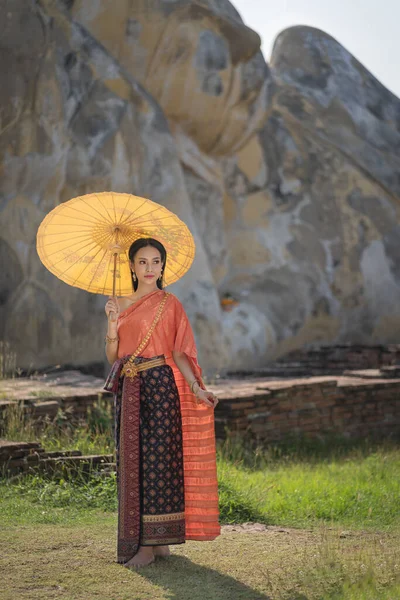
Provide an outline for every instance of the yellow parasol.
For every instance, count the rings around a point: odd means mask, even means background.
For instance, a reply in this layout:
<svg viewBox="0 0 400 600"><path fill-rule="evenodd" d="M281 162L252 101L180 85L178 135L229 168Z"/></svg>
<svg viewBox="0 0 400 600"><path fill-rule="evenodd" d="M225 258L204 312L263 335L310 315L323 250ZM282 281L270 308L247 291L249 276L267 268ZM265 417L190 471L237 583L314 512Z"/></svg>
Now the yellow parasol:
<svg viewBox="0 0 400 600"><path fill-rule="evenodd" d="M125 296L133 292L128 253L130 245L139 237L153 237L163 244L167 252L167 259L163 277L165 286L171 284L183 276L191 266L195 253L195 245L192 234L184 222L168 209L151 200L125 193L102 192L90 194L74 198L55 207L42 221L37 232L37 250L42 263L57 277L68 284L97 294Z"/></svg>

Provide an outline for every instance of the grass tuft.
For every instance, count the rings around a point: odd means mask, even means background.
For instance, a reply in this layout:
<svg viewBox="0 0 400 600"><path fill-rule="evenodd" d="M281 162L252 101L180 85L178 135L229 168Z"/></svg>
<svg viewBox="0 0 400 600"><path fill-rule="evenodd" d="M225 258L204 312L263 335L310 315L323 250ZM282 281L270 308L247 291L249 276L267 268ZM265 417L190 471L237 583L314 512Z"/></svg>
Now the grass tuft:
<svg viewBox="0 0 400 600"><path fill-rule="evenodd" d="M116 567L114 541L117 522L117 493L115 473L103 478L93 470L88 476L77 469L71 478L33 474L0 481L0 539L7 550L0 561L9 576L4 598L11 598L21 581L20 562L25 564L27 595L18 587L19 598L53 598L54 585L60 585L70 598L97 597L106 600L112 597L139 597L165 600L172 597L204 598L204 584L211 591L209 597L222 600L233 598L288 600L394 600L400 597L399 565L400 559L396 535L400 525L398 499L400 495L400 448L394 441L381 443L367 441L350 443L332 439L330 444L304 441L277 446L263 447L237 440L229 439L217 447L221 523L257 522L283 526L287 529L271 528L264 534L225 534L210 544L192 543L174 548L174 557L165 567L162 563L143 574L125 574L122 595L118 575L120 567ZM100 407L94 411L86 423L74 428L65 424L65 416L61 413L54 422L42 423L39 437L32 431L32 436L48 450L80 449L85 453L112 453L114 446L106 410ZM8 432L25 438L17 415ZM37 572L48 587L31 585ZM65 571L66 556L74 567Z"/></svg>

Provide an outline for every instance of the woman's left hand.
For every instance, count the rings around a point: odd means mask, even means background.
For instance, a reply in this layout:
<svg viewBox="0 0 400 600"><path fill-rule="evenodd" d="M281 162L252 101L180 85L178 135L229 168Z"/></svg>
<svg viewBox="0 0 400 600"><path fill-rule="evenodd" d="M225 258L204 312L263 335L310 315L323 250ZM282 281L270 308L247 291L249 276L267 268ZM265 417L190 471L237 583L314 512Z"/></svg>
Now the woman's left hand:
<svg viewBox="0 0 400 600"><path fill-rule="evenodd" d="M219 401L216 395L209 391L200 388L200 389L196 390L195 395L198 400L202 401L209 406L215 408L217 405Z"/></svg>

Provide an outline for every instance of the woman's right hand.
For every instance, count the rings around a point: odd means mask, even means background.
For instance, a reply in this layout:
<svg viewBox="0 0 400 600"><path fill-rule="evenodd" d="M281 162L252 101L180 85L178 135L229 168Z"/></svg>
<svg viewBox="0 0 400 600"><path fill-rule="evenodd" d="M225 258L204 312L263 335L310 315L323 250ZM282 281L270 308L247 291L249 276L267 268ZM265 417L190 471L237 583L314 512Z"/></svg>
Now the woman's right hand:
<svg viewBox="0 0 400 600"><path fill-rule="evenodd" d="M105 306L105 310L107 317L111 320L117 320L120 313L120 310L118 302L116 297L110 296ZM110 313L115 313L113 314L110 317Z"/></svg>

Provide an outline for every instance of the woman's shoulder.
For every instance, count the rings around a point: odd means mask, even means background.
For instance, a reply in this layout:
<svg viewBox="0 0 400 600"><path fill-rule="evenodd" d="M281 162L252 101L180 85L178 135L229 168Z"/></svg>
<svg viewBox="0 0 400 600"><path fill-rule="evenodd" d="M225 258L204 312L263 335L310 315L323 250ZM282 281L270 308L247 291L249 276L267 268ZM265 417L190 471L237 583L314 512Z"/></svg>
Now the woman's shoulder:
<svg viewBox="0 0 400 600"><path fill-rule="evenodd" d="M119 297L116 297L117 302L120 309L120 311L123 311L124 310L134 302L134 300L130 297L123 296Z"/></svg>
<svg viewBox="0 0 400 600"><path fill-rule="evenodd" d="M124 296L116 297L117 302L121 313L131 306L141 299L140 297L136 297L136 294L132 294L128 296Z"/></svg>
<svg viewBox="0 0 400 600"><path fill-rule="evenodd" d="M129 295L131 296L126 296L116 297L119 307L121 312L128 308L143 297L138 297L134 294ZM179 300L173 293L162 290L168 294L168 302L177 305L181 305Z"/></svg>
<svg viewBox="0 0 400 600"><path fill-rule="evenodd" d="M169 296L167 304L167 307L169 304L171 312L173 312L175 316L178 320L185 319L186 314L185 309L182 303L178 297L174 294L170 292L169 291Z"/></svg>
<svg viewBox="0 0 400 600"><path fill-rule="evenodd" d="M169 296L169 302L171 302L171 304L175 304L176 306L183 307L182 303L181 302L177 296L171 292L167 292Z"/></svg>

